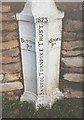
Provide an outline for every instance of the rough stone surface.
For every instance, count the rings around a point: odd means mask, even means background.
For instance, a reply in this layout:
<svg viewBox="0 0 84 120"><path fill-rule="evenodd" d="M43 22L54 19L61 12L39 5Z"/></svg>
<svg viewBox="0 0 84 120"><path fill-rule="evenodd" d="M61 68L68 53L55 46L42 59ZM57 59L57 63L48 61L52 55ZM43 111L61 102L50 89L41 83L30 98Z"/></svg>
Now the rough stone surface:
<svg viewBox="0 0 84 120"><path fill-rule="evenodd" d="M21 66L20 62L11 64L3 65L2 72L3 73L16 73L21 71ZM0 71L1 73L1 69Z"/></svg>
<svg viewBox="0 0 84 120"><path fill-rule="evenodd" d="M81 30L82 33L82 22L77 20L69 20L69 19L65 21L64 24L64 30L67 31L72 32L73 31L77 31Z"/></svg>
<svg viewBox="0 0 84 120"><path fill-rule="evenodd" d="M2 14L2 19L3 21L7 21L16 20L15 17L16 16L12 13L5 13L7 14Z"/></svg>
<svg viewBox="0 0 84 120"><path fill-rule="evenodd" d="M13 63L20 62L20 58L18 57L8 57L4 56L6 57L2 56L2 64ZM1 60L0 62L1 64Z"/></svg>
<svg viewBox="0 0 84 120"><path fill-rule="evenodd" d="M0 12L4 13L5 12L10 12L10 6L5 5L7 6L2 5L2 8L0 4L0 6Z"/></svg>
<svg viewBox="0 0 84 120"><path fill-rule="evenodd" d="M17 31L13 31L13 32L2 33L2 41L5 42L10 40L14 40L18 39L18 33L17 35L18 32Z"/></svg>
<svg viewBox="0 0 84 120"><path fill-rule="evenodd" d="M71 41L76 40L76 33L72 32L63 32L63 41Z"/></svg>
<svg viewBox="0 0 84 120"><path fill-rule="evenodd" d="M17 74L5 74L5 77L6 81L15 81L20 79L20 73L15 73Z"/></svg>
<svg viewBox="0 0 84 120"><path fill-rule="evenodd" d="M76 51L70 50L72 51L62 50L62 53L63 57L71 57L69 56L73 57L71 56L77 56L83 53L84 51L78 51L74 50Z"/></svg>
<svg viewBox="0 0 84 120"><path fill-rule="evenodd" d="M84 92L75 90L70 88L64 88L64 96L67 98L75 97L76 98L80 98L84 97Z"/></svg>
<svg viewBox="0 0 84 120"><path fill-rule="evenodd" d="M67 81L78 82L82 82L83 81L82 76L82 74L71 73L67 73L64 75L64 79L69 80Z"/></svg>
<svg viewBox="0 0 84 120"><path fill-rule="evenodd" d="M2 21L2 31L7 31L5 30L12 31L17 29L17 23L15 22L5 22L3 23Z"/></svg>
<svg viewBox="0 0 84 120"><path fill-rule="evenodd" d="M0 29L0 44L2 41L2 31ZM1 26L0 25L0 27L1 27Z"/></svg>
<svg viewBox="0 0 84 120"><path fill-rule="evenodd" d="M11 91L3 92L2 95L9 100L19 100L20 96L21 96L22 92L21 90L13 90L15 91Z"/></svg>
<svg viewBox="0 0 84 120"><path fill-rule="evenodd" d="M82 46L82 41L80 40L81 41L69 42L63 42L62 45L62 49L65 50L71 50L79 48L83 47Z"/></svg>
<svg viewBox="0 0 84 120"><path fill-rule="evenodd" d="M2 64L0 64L0 74L2 74Z"/></svg>
<svg viewBox="0 0 84 120"><path fill-rule="evenodd" d="M66 67L68 66L64 67L61 66L62 74L63 72L68 73L66 72L73 73L82 73L83 72L82 67Z"/></svg>
<svg viewBox="0 0 84 120"><path fill-rule="evenodd" d="M0 49L4 50L9 49L15 48L15 47L19 46L19 44L17 40L11 40L13 41L3 42L2 45L0 43Z"/></svg>
<svg viewBox="0 0 84 120"><path fill-rule="evenodd" d="M2 64L2 54L0 50L0 64Z"/></svg>
<svg viewBox="0 0 84 120"><path fill-rule="evenodd" d="M77 33L76 38L76 39L80 40L78 39L82 40L82 33Z"/></svg>
<svg viewBox="0 0 84 120"><path fill-rule="evenodd" d="M0 80L1 82L4 78L4 75L2 74L0 74Z"/></svg>
<svg viewBox="0 0 84 120"><path fill-rule="evenodd" d="M16 90L24 88L23 87L22 83L18 81L19 82L15 82L5 83L0 84L0 92L11 91Z"/></svg>
<svg viewBox="0 0 84 120"><path fill-rule="evenodd" d="M2 55L5 56L10 57L14 57L18 56L20 52L19 49L20 48L13 48L15 49L11 49L4 51L3 51Z"/></svg>
<svg viewBox="0 0 84 120"><path fill-rule="evenodd" d="M56 2L57 7L63 11L65 12L65 17L63 18L68 19L66 18L73 20L82 20L82 2L75 2L75 4L72 3L74 2Z"/></svg>
<svg viewBox="0 0 84 120"><path fill-rule="evenodd" d="M2 31L2 25L0 21L0 31Z"/></svg>
<svg viewBox="0 0 84 120"><path fill-rule="evenodd" d="M82 57L69 57L67 58L62 58L62 60L66 66L71 67L82 67L83 66L82 63Z"/></svg>
<svg viewBox="0 0 84 120"><path fill-rule="evenodd" d="M0 23L2 20L2 13L0 13Z"/></svg>

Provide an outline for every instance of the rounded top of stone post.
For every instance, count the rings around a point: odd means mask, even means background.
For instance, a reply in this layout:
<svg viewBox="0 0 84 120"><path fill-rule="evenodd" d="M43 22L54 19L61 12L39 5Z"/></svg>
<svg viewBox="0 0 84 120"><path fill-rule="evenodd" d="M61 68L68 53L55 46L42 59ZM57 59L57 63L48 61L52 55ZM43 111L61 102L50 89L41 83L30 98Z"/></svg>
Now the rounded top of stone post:
<svg viewBox="0 0 84 120"><path fill-rule="evenodd" d="M54 1L55 0L30 0L28 1L33 1L32 4L32 12L34 16L39 17L43 17L41 16L45 17L45 16L49 17L53 16L52 17L56 16L54 17L58 18L63 18L64 17L64 13L58 10Z"/></svg>
<svg viewBox="0 0 84 120"><path fill-rule="evenodd" d="M17 20L22 20L26 21L35 22L34 19L35 18L42 17L46 17L50 20L48 21L51 21L55 19L62 19L64 16L64 12L61 11L57 9L56 5L54 1L55 0L28 0L26 3L24 8L21 13L18 13L16 14Z"/></svg>
<svg viewBox="0 0 84 120"><path fill-rule="evenodd" d="M34 22L34 17L32 13L31 2L28 2L28 0L24 7L22 11L23 12L17 13L16 12L16 16L17 20L23 21L27 21Z"/></svg>

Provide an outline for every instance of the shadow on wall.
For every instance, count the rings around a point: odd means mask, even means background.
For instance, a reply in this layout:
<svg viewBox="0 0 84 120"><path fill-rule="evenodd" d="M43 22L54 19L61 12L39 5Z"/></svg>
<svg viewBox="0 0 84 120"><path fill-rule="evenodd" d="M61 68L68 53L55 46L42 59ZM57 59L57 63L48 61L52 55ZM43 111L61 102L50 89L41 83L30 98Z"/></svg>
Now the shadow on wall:
<svg viewBox="0 0 84 120"><path fill-rule="evenodd" d="M25 3L26 2L4 2L3 5L10 5L11 7L11 12L16 13L18 13L22 11L24 7Z"/></svg>

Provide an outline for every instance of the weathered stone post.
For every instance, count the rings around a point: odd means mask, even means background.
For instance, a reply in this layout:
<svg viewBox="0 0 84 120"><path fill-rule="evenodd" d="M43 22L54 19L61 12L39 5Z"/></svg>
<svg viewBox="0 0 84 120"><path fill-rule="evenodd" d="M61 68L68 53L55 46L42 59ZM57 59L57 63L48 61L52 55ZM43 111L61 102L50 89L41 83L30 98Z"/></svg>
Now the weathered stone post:
<svg viewBox="0 0 84 120"><path fill-rule="evenodd" d="M36 54L37 72L37 94L38 98L36 104L36 108L38 108L39 104L42 104L47 107L50 108L56 100L61 98L63 95L61 91L59 89L59 82L60 64L60 52L61 48L62 24L62 19L64 16L64 12L59 11L56 6L53 0L44 1L44 2L40 0L36 0L36 2L32 2L32 12L35 20L36 38Z"/></svg>
<svg viewBox="0 0 84 120"><path fill-rule="evenodd" d="M38 0L29 0L26 4L23 10L20 14L17 14L17 18L19 21L19 25L20 43L21 47L22 63L23 67L24 85L24 93L22 97L21 96L21 100L30 101L28 100L34 101L35 104L36 102L36 108L38 108L40 104L45 106L48 108L50 108L56 100L61 98L62 96L63 98L63 94L59 89L59 83L60 63L60 57L61 45L62 37L61 39L62 33L62 19L64 16L64 12L59 11L56 6L53 0L44 1Z"/></svg>
<svg viewBox="0 0 84 120"><path fill-rule="evenodd" d="M24 88L24 93L21 97L21 101L35 102L34 103L35 105L36 99L36 92L37 90L36 83L37 85L36 80L36 58L35 43L35 29L34 18L32 14L32 12L31 3L29 2L27 3L26 3L24 8L22 12L21 13L17 13L16 15L18 22L19 26L19 30L20 44L21 51L22 65L23 72Z"/></svg>

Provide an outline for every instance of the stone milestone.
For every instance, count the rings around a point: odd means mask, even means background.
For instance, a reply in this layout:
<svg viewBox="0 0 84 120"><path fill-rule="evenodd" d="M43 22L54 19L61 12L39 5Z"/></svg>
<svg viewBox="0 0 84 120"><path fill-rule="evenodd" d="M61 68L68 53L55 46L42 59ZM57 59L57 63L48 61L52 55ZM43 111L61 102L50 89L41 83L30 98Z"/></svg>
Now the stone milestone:
<svg viewBox="0 0 84 120"><path fill-rule="evenodd" d="M62 20L64 16L64 12L59 11L56 6L53 0L48 0L47 2L41 1L39 0L35 2L32 0L31 0L26 3L24 8L22 12L17 14L16 16L18 21L19 29L20 44L22 61L23 76L24 84L24 92L22 96L21 97L21 101L26 101L31 102L35 104L36 108L38 108L40 104L46 106L47 108L51 108L51 107L56 100L61 98L64 97L63 93L60 91L59 86L60 63L61 39L62 41Z"/></svg>

